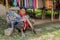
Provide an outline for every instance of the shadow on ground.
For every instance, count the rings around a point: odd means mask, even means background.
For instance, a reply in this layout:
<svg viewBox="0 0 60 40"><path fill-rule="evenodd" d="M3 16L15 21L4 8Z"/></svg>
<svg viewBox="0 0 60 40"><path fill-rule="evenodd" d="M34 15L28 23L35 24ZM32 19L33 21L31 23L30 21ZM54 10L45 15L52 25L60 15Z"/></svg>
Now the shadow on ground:
<svg viewBox="0 0 60 40"><path fill-rule="evenodd" d="M40 35L42 35L53 32L59 30L60 30L60 22L55 22L51 23L53 22L49 22L47 23L35 25L35 29L40 32Z"/></svg>

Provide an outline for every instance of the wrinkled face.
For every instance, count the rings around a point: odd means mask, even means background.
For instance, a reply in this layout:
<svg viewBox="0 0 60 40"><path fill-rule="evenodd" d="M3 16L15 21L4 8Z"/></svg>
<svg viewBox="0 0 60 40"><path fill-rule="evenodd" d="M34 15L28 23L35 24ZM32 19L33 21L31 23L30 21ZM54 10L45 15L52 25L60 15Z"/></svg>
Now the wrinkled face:
<svg viewBox="0 0 60 40"><path fill-rule="evenodd" d="M24 13L22 14L26 13L25 9L21 9L21 13Z"/></svg>

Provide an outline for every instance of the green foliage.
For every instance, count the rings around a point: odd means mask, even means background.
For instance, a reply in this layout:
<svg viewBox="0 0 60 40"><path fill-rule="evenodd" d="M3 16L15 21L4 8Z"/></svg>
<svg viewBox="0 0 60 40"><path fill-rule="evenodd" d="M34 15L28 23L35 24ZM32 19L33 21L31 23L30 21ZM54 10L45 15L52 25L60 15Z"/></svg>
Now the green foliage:
<svg viewBox="0 0 60 40"><path fill-rule="evenodd" d="M25 11L30 12L34 11L32 10L34 9L28 9Z"/></svg>
<svg viewBox="0 0 60 40"><path fill-rule="evenodd" d="M35 13L34 11L35 15L40 16L41 16L41 14L42 10L38 9L35 9ZM33 13L33 9L27 9L27 12L31 13L32 11Z"/></svg>
<svg viewBox="0 0 60 40"><path fill-rule="evenodd" d="M57 10L56 12L55 10L54 14L58 14Z"/></svg>
<svg viewBox="0 0 60 40"><path fill-rule="evenodd" d="M48 11L45 11L46 16L47 15L51 15L52 11L50 10L46 10ZM54 14L58 14L58 12L56 11L54 11Z"/></svg>
<svg viewBox="0 0 60 40"><path fill-rule="evenodd" d="M42 10L38 9L35 9L35 12L36 16L41 16L42 14Z"/></svg>
<svg viewBox="0 0 60 40"><path fill-rule="evenodd" d="M45 10L46 15L51 15L52 11L51 13L51 10L47 10L46 12Z"/></svg>

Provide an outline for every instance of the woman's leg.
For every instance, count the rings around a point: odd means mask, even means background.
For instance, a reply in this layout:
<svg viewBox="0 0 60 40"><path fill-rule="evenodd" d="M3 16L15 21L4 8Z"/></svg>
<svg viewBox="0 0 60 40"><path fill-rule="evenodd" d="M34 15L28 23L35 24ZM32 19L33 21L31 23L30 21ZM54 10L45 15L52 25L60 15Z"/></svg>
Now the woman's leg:
<svg viewBox="0 0 60 40"><path fill-rule="evenodd" d="M32 23L31 23L29 19L27 19L27 21L29 25L32 30L32 33L33 31L36 35L36 32L34 28Z"/></svg>
<svg viewBox="0 0 60 40"><path fill-rule="evenodd" d="M25 32L24 34L23 28L19 29L21 30L22 37L25 37Z"/></svg>

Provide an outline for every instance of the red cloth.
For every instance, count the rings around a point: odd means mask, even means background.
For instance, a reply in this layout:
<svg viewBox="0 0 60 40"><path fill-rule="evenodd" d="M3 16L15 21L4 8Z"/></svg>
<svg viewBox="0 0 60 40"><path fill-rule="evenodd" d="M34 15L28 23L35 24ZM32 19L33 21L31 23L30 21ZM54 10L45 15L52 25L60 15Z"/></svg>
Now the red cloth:
<svg viewBox="0 0 60 40"><path fill-rule="evenodd" d="M25 29L28 28L28 24L27 20L24 20L24 27ZM24 18L26 15L26 13L22 14L24 13L21 13L21 10L19 13L22 18Z"/></svg>

